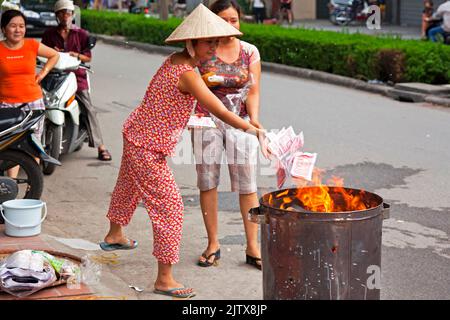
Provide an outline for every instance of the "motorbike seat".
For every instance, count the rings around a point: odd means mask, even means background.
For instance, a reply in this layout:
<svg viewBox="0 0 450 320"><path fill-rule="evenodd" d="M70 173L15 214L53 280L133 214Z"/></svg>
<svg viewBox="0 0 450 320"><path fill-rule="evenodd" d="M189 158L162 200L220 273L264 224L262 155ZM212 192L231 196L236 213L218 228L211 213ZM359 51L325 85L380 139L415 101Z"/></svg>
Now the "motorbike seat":
<svg viewBox="0 0 450 320"><path fill-rule="evenodd" d="M25 119L27 112L19 107L14 107L16 108L0 108L0 132L5 130L19 123Z"/></svg>

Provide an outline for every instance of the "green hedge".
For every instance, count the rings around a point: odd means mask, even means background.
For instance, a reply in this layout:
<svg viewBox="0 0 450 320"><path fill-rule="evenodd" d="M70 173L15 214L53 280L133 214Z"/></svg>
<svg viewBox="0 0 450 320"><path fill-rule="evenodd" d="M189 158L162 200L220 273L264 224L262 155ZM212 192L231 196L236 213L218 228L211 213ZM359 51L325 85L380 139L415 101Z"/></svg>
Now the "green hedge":
<svg viewBox="0 0 450 320"><path fill-rule="evenodd" d="M241 30L244 34L242 39L256 45L260 51L263 61L271 62L311 69L367 80L372 79L397 82L404 81L437 84L448 83L450 78L450 46L415 40L404 40L392 37L377 37L359 34L347 34L325 31L298 29L289 29L273 25L263 25L241 24ZM91 32L99 34L126 36L129 40L138 41L158 45L164 45L164 41L181 21L174 18L164 21L153 18L146 18L142 15L134 15L125 13L103 12L91 10L82 10L82 26Z"/></svg>

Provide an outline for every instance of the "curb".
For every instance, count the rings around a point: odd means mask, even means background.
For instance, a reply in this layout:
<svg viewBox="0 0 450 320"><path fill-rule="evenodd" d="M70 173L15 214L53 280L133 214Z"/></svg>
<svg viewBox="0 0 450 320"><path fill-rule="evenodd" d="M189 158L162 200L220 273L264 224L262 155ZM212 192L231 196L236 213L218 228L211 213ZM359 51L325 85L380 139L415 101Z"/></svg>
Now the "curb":
<svg viewBox="0 0 450 320"><path fill-rule="evenodd" d="M301 78L313 80L346 87L384 95L388 97L392 88L384 85L369 84L364 81L342 76L315 70L302 68L267 62L262 62L262 70Z"/></svg>
<svg viewBox="0 0 450 320"><path fill-rule="evenodd" d="M364 81L320 71L290 66L269 62L261 62L262 70L274 73L322 82L359 90L382 95L397 100L407 102L426 102L446 107L450 107L450 98L446 98L441 96L418 93L413 93L409 91L400 90L384 85L374 84L370 84ZM173 53L175 51L181 51L182 47L160 46L139 42L127 40L124 36L111 36L94 34L97 38L108 44L114 45L126 48L133 48L147 52L166 55Z"/></svg>

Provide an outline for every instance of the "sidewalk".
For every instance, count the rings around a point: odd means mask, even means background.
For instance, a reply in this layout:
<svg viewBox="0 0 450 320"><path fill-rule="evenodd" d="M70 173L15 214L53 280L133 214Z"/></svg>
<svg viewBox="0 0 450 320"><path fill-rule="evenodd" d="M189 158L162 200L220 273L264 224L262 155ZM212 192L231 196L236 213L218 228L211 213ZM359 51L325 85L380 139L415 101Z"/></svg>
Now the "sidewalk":
<svg viewBox="0 0 450 320"><path fill-rule="evenodd" d="M4 233L4 225L0 225L0 259L7 253L27 249L36 249L62 253L80 258L87 254L99 259L102 270L99 283L89 286L84 285L78 290L68 289L65 285L44 289L23 299L33 300L183 300L153 293L154 272L157 268L156 261L152 255L152 241L148 239L152 229L143 206L138 206L133 220L127 228L127 233L140 243L136 250L119 250L111 252L105 252L100 249L89 251L69 246L59 241L77 237L68 227L65 236L59 237L58 224L49 220L44 222L41 234L35 237L19 238L8 237ZM183 244L180 251L180 262L174 267L174 274L186 284L194 287L197 294L192 300L262 300L262 272L251 266L245 264L245 237L239 210L235 200L236 194L229 192L219 192L219 219L222 253L222 258L218 267L204 268L197 266L196 262L206 243L204 224L200 221L202 215L197 193L182 186L181 191L185 205L185 219L183 229L190 231L183 236ZM18 300L14 296L0 292L0 300ZM98 227L90 228L98 222L92 221L85 228L90 229L89 233L94 234ZM85 240L94 244L98 242L87 236ZM74 218L74 224L79 225L83 219ZM230 278L234 284L229 285ZM99 217L103 222L104 216ZM99 238L96 234L93 238Z"/></svg>

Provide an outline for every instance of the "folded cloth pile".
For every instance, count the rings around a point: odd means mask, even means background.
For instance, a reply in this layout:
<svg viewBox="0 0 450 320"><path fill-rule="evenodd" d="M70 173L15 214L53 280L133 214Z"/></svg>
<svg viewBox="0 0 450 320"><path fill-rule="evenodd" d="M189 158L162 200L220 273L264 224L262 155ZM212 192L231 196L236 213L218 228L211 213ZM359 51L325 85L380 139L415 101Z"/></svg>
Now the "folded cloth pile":
<svg viewBox="0 0 450 320"><path fill-rule="evenodd" d="M49 286L57 280L54 268L51 265L41 254L36 253L31 250L22 250L14 253L7 257L0 265L0 290L2 290L18 297L25 297L41 289Z"/></svg>
<svg viewBox="0 0 450 320"><path fill-rule="evenodd" d="M310 153L301 151L304 144L304 139L303 132L300 132L297 136L291 126L276 133L272 131L267 133L266 135L268 142L267 146L272 155L274 155L277 161L276 162L277 187L280 188L284 185L287 177L290 176L297 178L302 178L311 181L314 167L317 157L317 153Z"/></svg>

